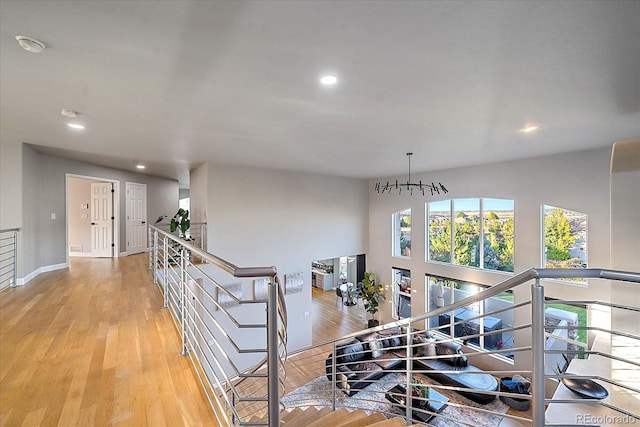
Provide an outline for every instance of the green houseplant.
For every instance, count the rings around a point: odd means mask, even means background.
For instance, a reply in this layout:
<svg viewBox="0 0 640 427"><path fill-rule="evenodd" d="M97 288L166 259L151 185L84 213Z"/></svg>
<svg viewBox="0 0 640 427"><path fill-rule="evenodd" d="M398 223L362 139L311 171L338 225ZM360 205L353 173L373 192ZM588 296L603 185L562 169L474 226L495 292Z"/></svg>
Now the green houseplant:
<svg viewBox="0 0 640 427"><path fill-rule="evenodd" d="M372 316L368 321L368 327L378 326L379 322L376 318L376 315L379 309L380 302L386 298L383 293L384 287L380 284L376 284L376 279L374 273L365 272L362 282L363 286L362 291L362 297L364 302L365 310Z"/></svg>
<svg viewBox="0 0 640 427"><path fill-rule="evenodd" d="M179 229L179 237L186 240L191 240L187 237L187 233L190 227L189 211L184 209L180 208L175 215L171 218L170 229L172 233Z"/></svg>

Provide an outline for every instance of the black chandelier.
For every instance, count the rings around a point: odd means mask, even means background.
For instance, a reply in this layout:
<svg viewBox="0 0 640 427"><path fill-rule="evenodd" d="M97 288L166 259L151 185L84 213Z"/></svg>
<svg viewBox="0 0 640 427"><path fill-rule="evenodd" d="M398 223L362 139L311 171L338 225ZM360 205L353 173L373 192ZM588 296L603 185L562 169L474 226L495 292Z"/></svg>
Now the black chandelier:
<svg viewBox="0 0 640 427"><path fill-rule="evenodd" d="M421 191L423 196L425 195L425 191L429 191L433 197L434 194L448 193L448 191L440 181L437 186L435 183L422 183L421 179L418 183L411 183L410 159L413 154L412 152L407 153L409 165L408 174L408 179L406 183L400 183L397 179L394 183L387 181L385 185L380 182L375 184L375 191L380 194L388 193L389 195L393 191L398 191L398 195L402 194L402 189L406 189L412 196L414 188Z"/></svg>

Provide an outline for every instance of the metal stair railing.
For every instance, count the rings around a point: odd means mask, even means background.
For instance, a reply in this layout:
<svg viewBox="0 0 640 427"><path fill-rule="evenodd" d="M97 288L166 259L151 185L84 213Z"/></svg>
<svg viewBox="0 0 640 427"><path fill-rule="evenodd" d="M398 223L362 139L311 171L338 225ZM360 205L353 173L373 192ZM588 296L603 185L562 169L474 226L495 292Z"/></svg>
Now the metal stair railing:
<svg viewBox="0 0 640 427"><path fill-rule="evenodd" d="M355 332L317 346L291 353L287 361L287 370L308 373L297 380L288 379L286 392L282 399L286 408L313 406L345 407L380 412L388 416L404 416L408 424L423 423L433 415L463 426L478 426L473 417L489 418L495 424L506 418L519 425L585 425L590 410L595 424L609 424L613 420L640 423L637 401L640 397L638 382L640 361L640 334L614 330L600 326L548 326L545 322L545 305L560 303L617 310L637 316L640 308L597 301L550 301L545 296L541 279L580 278L602 279L640 284L640 273L597 269L530 269L467 298L418 316ZM349 375L365 373L365 364L343 363L343 359L330 356L359 338L368 343L362 349L370 359L372 350L384 349L379 360L401 359L402 363L357 386L363 391L345 392L345 387L355 384ZM500 379L520 374L530 381L530 394L521 394L503 390L473 391L476 399L490 403L477 403L460 394L469 394L470 389L437 380L447 376L464 375L492 375L500 385ZM419 339L429 333L441 342L451 342L461 344L469 364L482 367L479 371L467 372L453 366L436 362L448 359L450 355L416 353L426 345ZM572 379L588 379L600 381L609 392L609 397L600 400L582 398L575 394L570 399L558 399L546 394L545 387L565 388L563 381ZM471 307L530 282L530 299L460 320L454 317L455 310ZM569 329L591 331L605 336L605 340L625 339L625 349L635 353L616 354L614 350L586 349L585 345L562 335ZM481 324L487 316L498 317L509 311L522 313L525 309L530 315L517 317L528 320L495 330L469 333L463 326L475 321ZM628 373L627 381L611 369L607 374L569 374L576 363L597 363L596 357L623 365L618 371ZM515 336L513 347L488 349L472 344L473 339L486 343L495 334ZM578 357L569 363L567 371L550 372L544 365L559 353ZM560 404L559 411L576 419L575 424L544 418L550 415L545 408ZM555 339L570 344L577 344L573 350L567 346L562 351L546 347ZM517 398L525 411L510 409L502 401ZM389 400L391 390L400 385L404 386L404 396L395 395L395 404ZM426 397L414 394L425 384L437 393ZM530 336L526 345L517 346L518 337ZM520 370L508 356L518 355L518 366L531 366Z"/></svg>
<svg viewBox="0 0 640 427"><path fill-rule="evenodd" d="M12 228L0 230L0 292L10 287L17 287L17 262L18 234L21 228Z"/></svg>
<svg viewBox="0 0 640 427"><path fill-rule="evenodd" d="M164 307L168 308L182 341L181 354L190 358L219 424L229 426L260 425L279 426L280 396L284 389L284 363L286 359L287 315L282 288L276 267L239 267L198 247L191 241L186 241L156 226L149 226L149 267L153 274L153 281L164 296Z"/></svg>

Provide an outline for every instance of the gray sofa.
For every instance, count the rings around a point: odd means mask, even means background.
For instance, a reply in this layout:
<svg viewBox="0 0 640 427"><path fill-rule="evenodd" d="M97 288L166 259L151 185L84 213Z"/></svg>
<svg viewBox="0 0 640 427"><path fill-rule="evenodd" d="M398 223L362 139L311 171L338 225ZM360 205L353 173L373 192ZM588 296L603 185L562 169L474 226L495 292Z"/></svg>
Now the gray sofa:
<svg viewBox="0 0 640 427"><path fill-rule="evenodd" d="M399 328L385 331L363 335L337 345L335 363L337 386L343 389L347 394L352 395L388 373L398 370L406 370L406 360L412 360L412 371L421 373L442 384L461 388L460 394L478 403L485 404L494 400L495 395L485 393L498 390L498 382L496 378L469 364L460 344L452 341L437 340L429 334L414 333L411 345L412 358L407 359L406 336ZM326 375L329 380L333 381L334 354L329 354L326 360Z"/></svg>

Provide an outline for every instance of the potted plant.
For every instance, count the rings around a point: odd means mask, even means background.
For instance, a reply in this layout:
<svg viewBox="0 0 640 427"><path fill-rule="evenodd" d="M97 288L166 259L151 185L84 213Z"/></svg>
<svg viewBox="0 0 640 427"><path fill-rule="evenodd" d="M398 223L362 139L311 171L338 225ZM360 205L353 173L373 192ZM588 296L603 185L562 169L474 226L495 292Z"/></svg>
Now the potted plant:
<svg viewBox="0 0 640 427"><path fill-rule="evenodd" d="M368 327L373 327L379 325L379 321L376 319L376 315L379 309L380 302L386 298L383 293L384 289L382 285L376 284L376 279L374 273L365 272L364 275L362 291L362 297L364 302L365 310L372 316L368 321Z"/></svg>
<svg viewBox="0 0 640 427"><path fill-rule="evenodd" d="M179 237L185 240L192 240L187 237L187 231L189 230L190 226L189 211L184 209L180 208L174 216L172 217L170 225L170 229L172 233L178 229Z"/></svg>

